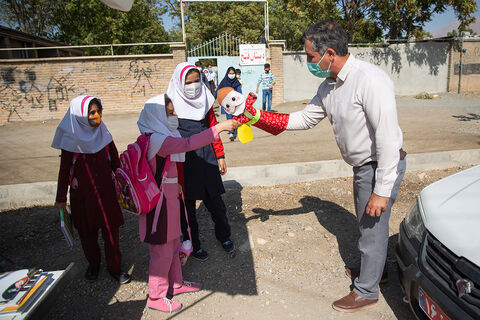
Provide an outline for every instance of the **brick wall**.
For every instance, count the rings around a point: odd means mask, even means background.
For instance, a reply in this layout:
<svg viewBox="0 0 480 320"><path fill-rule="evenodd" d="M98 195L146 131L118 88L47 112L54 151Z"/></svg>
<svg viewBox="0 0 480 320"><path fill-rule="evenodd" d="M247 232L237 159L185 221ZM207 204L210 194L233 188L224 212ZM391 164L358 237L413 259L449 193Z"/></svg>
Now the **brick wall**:
<svg viewBox="0 0 480 320"><path fill-rule="evenodd" d="M284 68L283 49L285 44L284 40L274 40L269 42L270 59L271 71L275 77L276 84L273 89L272 106L284 103Z"/></svg>
<svg viewBox="0 0 480 320"><path fill-rule="evenodd" d="M165 54L133 56L115 56L14 60L0 60L0 71L2 79L0 86L0 124L15 121L28 121L54 119L59 119L63 117L69 106L70 100L79 95L86 94L92 95L100 98L104 106L104 113L140 111L145 101L152 96L165 92L176 65L181 62L186 61L185 48L184 44L171 44L172 54Z"/></svg>

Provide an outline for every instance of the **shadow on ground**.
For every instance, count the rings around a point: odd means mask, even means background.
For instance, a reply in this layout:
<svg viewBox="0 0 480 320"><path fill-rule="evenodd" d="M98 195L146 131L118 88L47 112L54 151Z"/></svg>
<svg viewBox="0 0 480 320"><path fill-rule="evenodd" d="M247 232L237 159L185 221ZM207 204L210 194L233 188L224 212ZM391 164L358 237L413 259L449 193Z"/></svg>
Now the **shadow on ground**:
<svg viewBox="0 0 480 320"><path fill-rule="evenodd" d="M257 289L255 272L252 251L250 247L247 225L248 220L245 217L242 211L242 186L236 182L232 181L226 187L226 193L222 196L226 205L232 234L231 238L234 242L236 246L236 254L231 256L224 251L219 241L215 238L214 231L214 225L208 211L202 203L196 202L200 205L197 211L197 218L199 225L199 233L202 246L209 254L209 262L204 263L196 261L191 257L184 269L184 274L189 275L185 280L196 281L203 281L205 289L217 292L222 292L232 295L257 295Z"/></svg>
<svg viewBox="0 0 480 320"><path fill-rule="evenodd" d="M321 200L320 198L311 196L305 196L299 200L301 206L296 208L285 210L268 210L261 208L254 208L252 211L257 214L248 219L258 219L262 221L268 220L270 216L287 216L305 214L314 211L319 223L327 230L336 237L339 252L346 267L355 267L360 265L360 253L357 247L358 240L360 236L357 220L354 214L333 202ZM387 303L398 319L414 319L407 304L402 301L403 295L398 276L397 267L394 250L395 244L398 240L398 234L393 234L389 239L387 258L387 265L389 276L389 282L380 286L380 291Z"/></svg>
<svg viewBox="0 0 480 320"><path fill-rule="evenodd" d="M473 113L469 113L466 115L453 115L452 117L456 118L460 121L467 121L480 120L480 114Z"/></svg>
<svg viewBox="0 0 480 320"><path fill-rule="evenodd" d="M72 262L76 264L74 280L68 285L61 296L57 297L57 302L48 315L48 319L141 319L144 312L148 290L148 273L149 257L147 245L139 241L137 217L124 214L125 224L120 230L120 246L122 254L122 268L132 274L132 283L120 287L109 275L105 267L101 235L99 242L102 249L102 267L99 278L95 283L87 283L83 277L87 264L78 237L73 248L68 248L59 225L58 215L54 207L36 207L0 212L0 269L13 270L35 267L50 271L64 269ZM222 292L232 295L257 295L257 287L253 260L245 218L242 212L241 185L231 184L225 197L232 229L232 237L238 248L235 256L231 256L224 252L219 242L215 239L213 225L209 214L202 204L198 211L198 219L203 246L210 254L209 261L203 263L191 259L183 269L184 280L201 281L211 293L184 307L180 313L176 313L175 317L197 304L216 292Z"/></svg>

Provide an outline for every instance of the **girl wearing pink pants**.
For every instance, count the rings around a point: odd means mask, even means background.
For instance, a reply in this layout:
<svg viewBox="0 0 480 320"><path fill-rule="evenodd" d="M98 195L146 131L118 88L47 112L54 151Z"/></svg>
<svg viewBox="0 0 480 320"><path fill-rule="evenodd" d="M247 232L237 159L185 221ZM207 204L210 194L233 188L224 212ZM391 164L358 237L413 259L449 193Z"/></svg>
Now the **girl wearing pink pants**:
<svg viewBox="0 0 480 320"><path fill-rule="evenodd" d="M155 209L150 213L140 216L139 221L140 240L149 244L150 259L149 272L149 297L147 303L147 307L165 312L171 312L181 309L182 304L167 298L178 294L197 291L203 286L199 283L183 281L181 266L179 256L180 238L182 234L180 223L181 187L178 181L178 169L182 168L181 163L185 161L185 153L211 143L219 138L219 132L233 129L240 124L232 120L223 122L200 133L187 138L182 138L177 130L178 120L172 103L167 95L163 94L147 100L137 123L142 134L151 134L147 158L155 174L155 178L163 193L161 208L157 213ZM164 168L166 173L162 179Z"/></svg>

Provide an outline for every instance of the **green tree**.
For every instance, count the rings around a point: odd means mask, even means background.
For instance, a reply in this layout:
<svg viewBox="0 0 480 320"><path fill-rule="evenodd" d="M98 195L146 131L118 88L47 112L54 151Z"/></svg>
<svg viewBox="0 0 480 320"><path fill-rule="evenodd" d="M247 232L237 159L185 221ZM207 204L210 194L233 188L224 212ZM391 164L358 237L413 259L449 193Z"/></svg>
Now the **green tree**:
<svg viewBox="0 0 480 320"><path fill-rule="evenodd" d="M225 32L249 41L256 42L264 29L264 3L230 3L226 2L208 3L200 3L196 2L185 4L185 25L187 40L192 46L211 39ZM291 49L298 49L302 46L298 42L302 34L308 26L315 21L338 16L339 11L333 0L302 1L282 0L269 0L269 7L270 39L279 39L287 41L287 47ZM172 18L177 19L177 27L181 29L180 18L180 9L179 2L175 0L166 0L162 4Z"/></svg>
<svg viewBox="0 0 480 320"><path fill-rule="evenodd" d="M57 1L53 0L0 0L0 6L2 9L0 12L0 18L3 22L3 23L11 28L30 34L41 37L51 37L54 28L49 22L52 17L52 12L51 8L54 7Z"/></svg>
<svg viewBox="0 0 480 320"><path fill-rule="evenodd" d="M124 12L113 9L106 6L98 0L71 0L62 2L55 7L53 22L57 31L54 36L55 40L72 45L93 44L109 44L155 42L165 42L170 41L169 35L163 27L161 17L165 11L152 0L135 1L130 12ZM114 49L116 54L132 54L169 52L168 46L136 46L134 47L118 47ZM87 55L108 53L110 49L93 48L84 51Z"/></svg>
<svg viewBox="0 0 480 320"><path fill-rule="evenodd" d="M389 39L414 37L421 38L430 35L423 30L424 24L432 19L433 14L444 12L448 7L452 7L461 23L459 31L464 31L474 19L473 15L477 5L475 0L443 0L439 1L425 0L269 0L270 38L286 40L288 49L299 49L303 46L299 42L301 35L308 26L321 20L333 19L341 24L345 29L349 37L350 42L357 43L377 42L384 37ZM185 8L185 24L188 42L192 44L198 44L208 40L224 32L229 33L249 41L255 41L263 29L263 3L200 3L196 2L187 4ZM166 0L161 4L169 13L173 17L177 18L178 24L177 35L180 35L180 9L178 0Z"/></svg>
<svg viewBox="0 0 480 320"><path fill-rule="evenodd" d="M287 40L287 48L294 50L303 49L303 45L299 42L304 31L312 24L321 20L332 18L340 18L340 12L333 0L275 0L269 2L270 8L270 35L275 39Z"/></svg>
<svg viewBox="0 0 480 320"><path fill-rule="evenodd" d="M24 32L58 41L70 45L88 45L105 44L165 42L170 41L170 36L163 27L161 16L165 13L165 9L159 5L160 0L136 0L129 12L123 12L108 7L98 0L73 0L65 1L43 0L0 0L2 7L1 18L7 25ZM169 51L169 45L163 46L153 46L115 47L114 52L118 54L164 53ZM84 50L84 54L89 55L110 53L110 48L89 48Z"/></svg>
<svg viewBox="0 0 480 320"><path fill-rule="evenodd" d="M449 5L453 8L458 18L461 23L459 29L461 31L465 30L469 24L475 21L474 14L477 4L475 0L443 0L439 1L423 0L377 0L372 2L372 12L371 17L383 30L387 30L386 37L390 39L395 39L415 37L417 35L422 35L423 27L427 21L431 21L432 15L436 13L443 13Z"/></svg>
<svg viewBox="0 0 480 320"><path fill-rule="evenodd" d="M243 39L250 42L256 41L264 27L263 3L229 3L223 2L217 3L210 2L206 3L191 3L186 6L185 11L185 28L189 44L194 45L198 44L215 37L222 33L226 32L232 35Z"/></svg>

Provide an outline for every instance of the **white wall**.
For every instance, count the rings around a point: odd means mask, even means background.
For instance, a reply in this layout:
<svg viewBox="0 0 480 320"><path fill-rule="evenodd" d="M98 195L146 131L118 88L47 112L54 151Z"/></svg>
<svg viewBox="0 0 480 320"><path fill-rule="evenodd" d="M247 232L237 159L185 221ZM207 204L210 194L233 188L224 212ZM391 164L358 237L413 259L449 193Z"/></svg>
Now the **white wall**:
<svg viewBox="0 0 480 320"><path fill-rule="evenodd" d="M232 66L236 69L240 69L242 73L242 91L244 96L246 97L250 91L255 93L257 83L260 76L264 71L263 64L259 65L240 65L240 56L210 56L206 57L188 57L187 61L193 64L197 61L201 59L217 59L217 67L215 67L217 72L217 87L224 77L228 68L228 67ZM260 90L257 100L254 105L257 108L262 108L262 91Z"/></svg>
<svg viewBox="0 0 480 320"><path fill-rule="evenodd" d="M431 93L447 92L448 58L449 42L423 42L421 43L406 43L390 45L383 47L350 47L348 51L360 59L377 65L388 73L394 82L396 95L415 95L424 91ZM310 74L306 64L306 55L302 53L284 53L284 98L286 102L312 98L322 80Z"/></svg>

